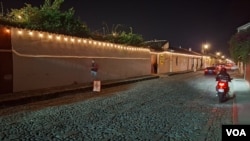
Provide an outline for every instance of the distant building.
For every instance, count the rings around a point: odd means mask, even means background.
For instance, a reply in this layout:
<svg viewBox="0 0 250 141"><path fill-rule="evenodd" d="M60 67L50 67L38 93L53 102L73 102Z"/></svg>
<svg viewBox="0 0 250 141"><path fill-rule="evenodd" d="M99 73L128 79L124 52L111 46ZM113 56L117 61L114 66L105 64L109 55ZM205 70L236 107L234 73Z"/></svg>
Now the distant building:
<svg viewBox="0 0 250 141"><path fill-rule="evenodd" d="M237 28L238 33L239 32L247 29L248 28L250 28L250 22L247 23Z"/></svg>

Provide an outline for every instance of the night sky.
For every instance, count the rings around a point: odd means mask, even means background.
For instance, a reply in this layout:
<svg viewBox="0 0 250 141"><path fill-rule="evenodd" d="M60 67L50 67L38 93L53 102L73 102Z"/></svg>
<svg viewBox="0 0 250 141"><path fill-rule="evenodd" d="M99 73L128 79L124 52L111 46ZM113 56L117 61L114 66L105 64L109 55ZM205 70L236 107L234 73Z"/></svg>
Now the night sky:
<svg viewBox="0 0 250 141"><path fill-rule="evenodd" d="M132 28L133 33L142 35L145 41L150 40L169 40L170 46L174 47L191 48L196 51L200 51L202 44L206 42L210 44L210 48L209 52L213 53L217 51L221 51L227 56L229 55L228 50L229 47L228 42L233 34L237 33L237 27L250 22L250 0L124 0L120 1L118 0L114 1L106 0L65 0L62 6L62 10L66 10L72 7L74 8L76 17L78 17L93 31L103 32L104 22L108 25L110 30L112 29L112 25L116 25L120 24ZM45 0L1 0L5 11L8 9L16 8L18 9L24 6L24 2L30 4L33 6L39 6L43 4Z"/></svg>

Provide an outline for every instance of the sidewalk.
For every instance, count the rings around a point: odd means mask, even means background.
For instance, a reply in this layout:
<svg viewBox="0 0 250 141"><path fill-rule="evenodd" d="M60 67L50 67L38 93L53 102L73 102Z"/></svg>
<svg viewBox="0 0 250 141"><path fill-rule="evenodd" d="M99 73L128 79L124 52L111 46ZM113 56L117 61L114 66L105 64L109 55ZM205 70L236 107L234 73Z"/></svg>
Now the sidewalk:
<svg viewBox="0 0 250 141"><path fill-rule="evenodd" d="M28 91L4 94L0 95L0 109L8 108L8 107L21 105L33 102L46 100L54 98L56 98L64 96L71 94L75 94L81 92L89 92L93 91L93 84L91 83L88 83L84 84L76 84L68 86L57 87L44 89ZM159 78L159 75L148 75L146 76L136 77L119 80L106 81L102 81L101 85L101 89L117 86L124 84L134 83L135 82Z"/></svg>
<svg viewBox="0 0 250 141"><path fill-rule="evenodd" d="M233 82L234 90L234 94L237 96L234 98L233 105L233 124L246 124L250 125L250 88L248 82L245 80L244 80L242 76L236 75L237 76L232 76L234 77Z"/></svg>
<svg viewBox="0 0 250 141"><path fill-rule="evenodd" d="M44 89L28 91L20 92L5 94L0 95L0 109L8 108L8 107L21 105L33 102L42 101L54 98L62 97L71 94L69 95L75 94L81 92L81 93L85 92L89 92L93 91L93 84L91 83L87 83L85 84L76 84L68 86L57 87ZM101 84L101 89L103 89L121 85L123 84L127 84L145 80L156 79L161 77L162 76L157 74L153 74L151 75L141 76L137 77L133 77L125 79L119 80L114 80L102 81ZM177 74L188 73L193 71L181 71L179 72L169 73L163 74L169 76Z"/></svg>

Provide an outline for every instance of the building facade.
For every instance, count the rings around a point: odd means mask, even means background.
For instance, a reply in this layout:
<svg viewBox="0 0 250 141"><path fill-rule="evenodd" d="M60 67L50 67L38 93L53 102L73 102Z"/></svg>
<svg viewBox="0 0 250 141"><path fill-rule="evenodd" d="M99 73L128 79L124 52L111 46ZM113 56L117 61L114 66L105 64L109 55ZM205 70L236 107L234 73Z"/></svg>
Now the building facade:
<svg viewBox="0 0 250 141"><path fill-rule="evenodd" d="M0 94L42 89L64 86L71 86L75 84L80 84L89 83L93 80L90 75L91 61L94 58L98 65L98 71L97 78L102 81L107 80L125 79L131 77L135 77L154 74L152 73L160 74L183 71L196 71L210 65L209 57L204 56L189 49L189 50L182 48L170 48L168 42L163 42L159 43L155 42L161 50L146 48L123 45L89 39L68 36L38 31L2 26L0 26L0 40L1 44L0 49Z"/></svg>

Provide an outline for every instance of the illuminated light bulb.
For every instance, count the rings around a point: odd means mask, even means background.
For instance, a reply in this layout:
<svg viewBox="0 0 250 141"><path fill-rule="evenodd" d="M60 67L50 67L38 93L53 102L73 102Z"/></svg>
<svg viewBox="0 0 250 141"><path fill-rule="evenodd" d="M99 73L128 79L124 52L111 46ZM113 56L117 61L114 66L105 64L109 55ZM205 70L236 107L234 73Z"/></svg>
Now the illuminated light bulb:
<svg viewBox="0 0 250 141"><path fill-rule="evenodd" d="M81 41L81 39L78 39L78 43L82 42Z"/></svg>
<svg viewBox="0 0 250 141"><path fill-rule="evenodd" d="M98 45L100 46L101 44L99 41Z"/></svg>
<svg viewBox="0 0 250 141"><path fill-rule="evenodd" d="M71 42L74 42L75 41L72 37L71 40Z"/></svg>
<svg viewBox="0 0 250 141"><path fill-rule="evenodd" d="M6 29L5 31L6 33L10 33L10 29Z"/></svg>
<svg viewBox="0 0 250 141"><path fill-rule="evenodd" d="M41 37L42 39L43 35L42 33L41 33L39 33L39 37Z"/></svg>
<svg viewBox="0 0 250 141"><path fill-rule="evenodd" d="M111 44L111 47L113 47L113 44Z"/></svg>
<svg viewBox="0 0 250 141"><path fill-rule="evenodd" d="M85 40L82 42L87 43L87 41Z"/></svg>
<svg viewBox="0 0 250 141"><path fill-rule="evenodd" d="M95 46L97 44L95 40L94 43Z"/></svg>
<svg viewBox="0 0 250 141"><path fill-rule="evenodd" d="M32 36L33 34L33 32L29 32L29 35Z"/></svg>
<svg viewBox="0 0 250 141"><path fill-rule="evenodd" d="M106 43L103 43L103 46L106 46Z"/></svg>
<svg viewBox="0 0 250 141"><path fill-rule="evenodd" d="M62 38L59 36L57 36L56 39L59 40Z"/></svg>
<svg viewBox="0 0 250 141"><path fill-rule="evenodd" d="M18 33L19 34L21 35L22 33L23 32L19 30Z"/></svg>
<svg viewBox="0 0 250 141"><path fill-rule="evenodd" d="M51 39L52 39L52 35L48 35L48 38Z"/></svg>
<svg viewBox="0 0 250 141"><path fill-rule="evenodd" d="M92 41L89 41L89 44L92 44Z"/></svg>
<svg viewBox="0 0 250 141"><path fill-rule="evenodd" d="M68 38L66 37L65 36L64 41L68 41Z"/></svg>

